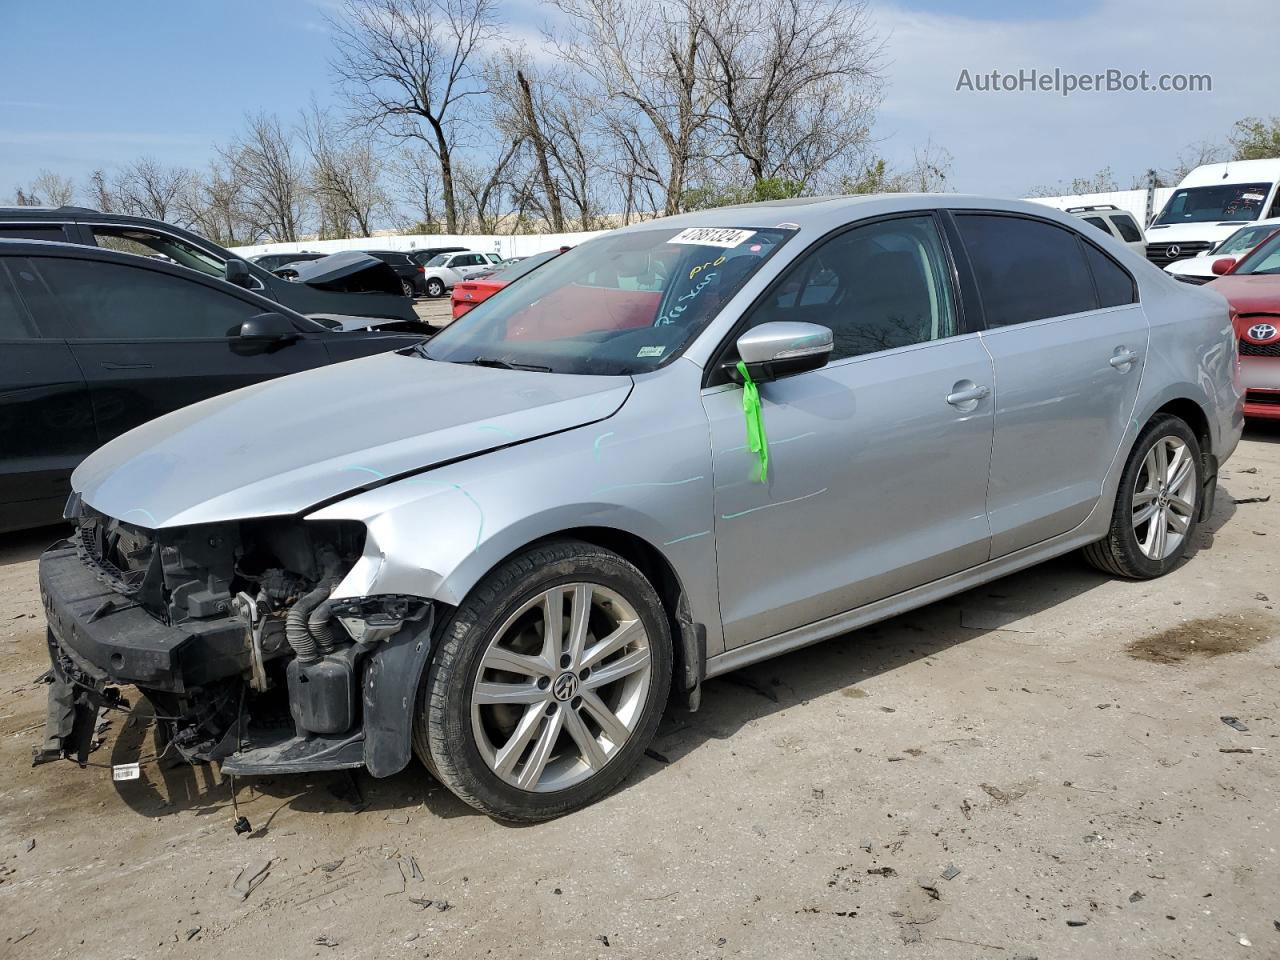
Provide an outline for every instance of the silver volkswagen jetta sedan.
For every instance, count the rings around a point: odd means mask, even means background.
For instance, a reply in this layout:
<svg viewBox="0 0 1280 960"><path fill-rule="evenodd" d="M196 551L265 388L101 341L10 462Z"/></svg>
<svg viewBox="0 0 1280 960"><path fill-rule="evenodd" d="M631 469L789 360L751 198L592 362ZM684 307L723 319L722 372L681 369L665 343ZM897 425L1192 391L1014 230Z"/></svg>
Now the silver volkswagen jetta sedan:
<svg viewBox="0 0 1280 960"><path fill-rule="evenodd" d="M1235 448L1243 424L1235 342L1224 299L1180 283L1076 219L1040 205L950 196L902 195L800 200L719 209L636 225L582 244L481 305L425 345L254 385L167 415L109 443L76 470L68 512L78 531L40 561L54 679L45 756L84 756L95 710L132 683L154 703L165 748L243 775L360 767L386 777L417 756L456 794L482 811L515 821L554 817L601 798L637 763L673 690L696 710L703 679L862 626L1072 550L1118 577L1156 578L1180 562L1211 506L1218 467Z"/></svg>

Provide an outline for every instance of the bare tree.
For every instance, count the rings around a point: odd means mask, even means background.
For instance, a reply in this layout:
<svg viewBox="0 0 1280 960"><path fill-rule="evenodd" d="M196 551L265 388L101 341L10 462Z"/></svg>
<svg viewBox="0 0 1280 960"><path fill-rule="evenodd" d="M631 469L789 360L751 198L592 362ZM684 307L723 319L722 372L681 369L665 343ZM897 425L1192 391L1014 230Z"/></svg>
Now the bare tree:
<svg viewBox="0 0 1280 960"><path fill-rule="evenodd" d="M123 167L111 180L111 191L114 207L123 213L166 221L177 218L180 199L188 189L190 171L179 167L168 167L151 157L143 157Z"/></svg>
<svg viewBox="0 0 1280 960"><path fill-rule="evenodd" d="M393 197L393 217L402 229L430 233L439 232L437 224L439 167L434 154L426 147L416 141L405 141L396 149L387 165L390 184L389 190ZM399 211L408 210L407 216Z"/></svg>
<svg viewBox="0 0 1280 960"><path fill-rule="evenodd" d="M371 237L375 226L375 218L385 210L388 202L382 181L382 167L367 139L352 136L340 127L313 101L309 110L304 113L300 127L302 142L309 154L311 163L310 172L312 194L319 208L322 236L349 236L354 231L358 236Z"/></svg>
<svg viewBox="0 0 1280 960"><path fill-rule="evenodd" d="M497 233L503 218L503 202L512 185L509 175L511 165L522 145L521 141L513 140L504 146L491 165L474 162L460 164L458 170L458 183L463 194L466 211L465 225L469 228L473 223L479 233Z"/></svg>
<svg viewBox="0 0 1280 960"><path fill-rule="evenodd" d="M192 173L187 192L179 201L180 217L200 234L225 246L238 246L258 242L263 234L247 221L243 207L243 186L224 162L213 161L205 174Z"/></svg>
<svg viewBox="0 0 1280 960"><path fill-rule="evenodd" d="M638 133L642 143L657 142L662 158L637 156L644 146L619 141L623 156L628 159L627 182L634 186L637 177L652 177L660 169L662 209L668 214L678 213L691 164L699 154L702 136L708 122L711 93L699 67L705 20L702 6L695 0L551 0L565 17L556 45L561 57L597 90L616 136Z"/></svg>
<svg viewBox="0 0 1280 960"><path fill-rule="evenodd" d="M95 170L89 175L87 189L91 206L98 211L106 213L117 211L117 204L108 182L105 172L100 168Z"/></svg>
<svg viewBox="0 0 1280 960"><path fill-rule="evenodd" d="M485 92L475 61L480 45L496 36L495 0L345 0L344 17L331 19L337 50L333 66L360 122L397 140L419 140L431 149L438 164L448 231L456 233L458 226L454 152L462 119L460 107L469 99Z"/></svg>
<svg viewBox="0 0 1280 960"><path fill-rule="evenodd" d="M56 207L70 204L73 200L75 191L73 182L70 178L46 169L41 169L31 186L32 193L37 195L45 205Z"/></svg>
<svg viewBox="0 0 1280 960"><path fill-rule="evenodd" d="M833 164L856 153L865 142L881 96L881 44L870 25L864 0L817 4L794 0L709 0L707 18L701 23L706 74L715 98L715 123L754 183L776 178L806 185Z"/></svg>
<svg viewBox="0 0 1280 960"><path fill-rule="evenodd" d="M302 229L307 188L307 173L292 132L286 129L277 116L262 113L246 117L247 131L227 147L221 149L221 156L231 176L239 186L241 203L245 218L255 232L278 242L297 242Z"/></svg>

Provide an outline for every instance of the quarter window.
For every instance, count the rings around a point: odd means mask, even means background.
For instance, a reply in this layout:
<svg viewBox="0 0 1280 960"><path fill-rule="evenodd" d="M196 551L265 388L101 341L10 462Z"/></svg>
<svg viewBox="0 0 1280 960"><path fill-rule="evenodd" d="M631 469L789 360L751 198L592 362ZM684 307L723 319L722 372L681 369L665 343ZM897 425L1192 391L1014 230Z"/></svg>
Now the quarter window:
<svg viewBox="0 0 1280 960"><path fill-rule="evenodd" d="M1105 234L1112 235L1112 232L1108 226L1106 220L1100 217L1085 217L1084 220L1088 223L1094 226L1100 230Z"/></svg>
<svg viewBox="0 0 1280 960"><path fill-rule="evenodd" d="M1080 240L1075 233L1057 225L1022 217L981 214L961 214L956 220L978 283L988 327L999 327L1094 310L1098 304Z"/></svg>
<svg viewBox="0 0 1280 960"><path fill-rule="evenodd" d="M31 259L54 295L39 308L31 304L43 328L58 324L60 337L95 339L219 339L235 335L242 322L261 311L250 303L209 288L198 281L181 279L158 271L99 261L43 257Z"/></svg>
<svg viewBox="0 0 1280 960"><path fill-rule="evenodd" d="M802 321L828 326L834 334L833 360L856 356L944 338L957 333L956 316L946 256L933 217L919 216L888 220L849 230L819 244L793 265L765 304L758 306L748 321L750 328L771 321Z"/></svg>
<svg viewBox="0 0 1280 960"><path fill-rule="evenodd" d="M1100 307L1105 308L1129 304L1136 302L1135 285L1130 274L1099 249L1088 243L1083 243L1086 256L1096 286Z"/></svg>

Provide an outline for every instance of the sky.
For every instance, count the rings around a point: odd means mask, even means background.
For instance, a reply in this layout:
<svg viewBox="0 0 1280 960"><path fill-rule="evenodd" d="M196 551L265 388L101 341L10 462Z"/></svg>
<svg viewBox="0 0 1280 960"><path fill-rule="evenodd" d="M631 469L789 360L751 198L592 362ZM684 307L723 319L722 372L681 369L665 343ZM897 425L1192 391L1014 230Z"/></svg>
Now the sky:
<svg viewBox="0 0 1280 960"><path fill-rule="evenodd" d="M1033 186L1068 181L1110 167L1123 188L1149 167L1166 168L1193 141L1223 140L1235 119L1280 113L1280 59L1274 51L1280 12L1274 0L1241 0L1211 4L1198 0L899 0L868 0L872 22L883 40L886 95L873 132L876 150L893 164L910 165L915 149L930 141L952 154L950 189L1001 196L1020 196ZM146 154L172 165L204 167L214 143L228 141L247 113L265 109L291 117L313 97L338 109L328 67L332 46L324 16L338 8L340 0L220 0L214 4L147 0L62 0L56 5L1 0L5 55L0 60L0 201L48 167L82 181L95 167L113 168ZM1079 73L1113 70L1212 75L1211 93L985 92L955 89L962 75L1056 69ZM548 15L536 0L502 0L516 39L535 41Z"/></svg>

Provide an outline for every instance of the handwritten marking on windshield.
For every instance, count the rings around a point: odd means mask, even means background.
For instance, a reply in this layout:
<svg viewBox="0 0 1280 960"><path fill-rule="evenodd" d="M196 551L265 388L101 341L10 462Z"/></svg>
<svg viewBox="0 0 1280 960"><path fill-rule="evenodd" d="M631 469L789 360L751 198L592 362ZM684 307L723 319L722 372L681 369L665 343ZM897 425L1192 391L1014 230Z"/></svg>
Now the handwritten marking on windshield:
<svg viewBox="0 0 1280 960"><path fill-rule="evenodd" d="M366 472L378 479L386 479L386 474L375 469L359 465L353 465L342 468L346 471L359 471Z"/></svg>
<svg viewBox="0 0 1280 960"><path fill-rule="evenodd" d="M596 460L600 460L601 445L604 440L615 435L614 431L609 431L598 436L593 443L593 455Z"/></svg>

